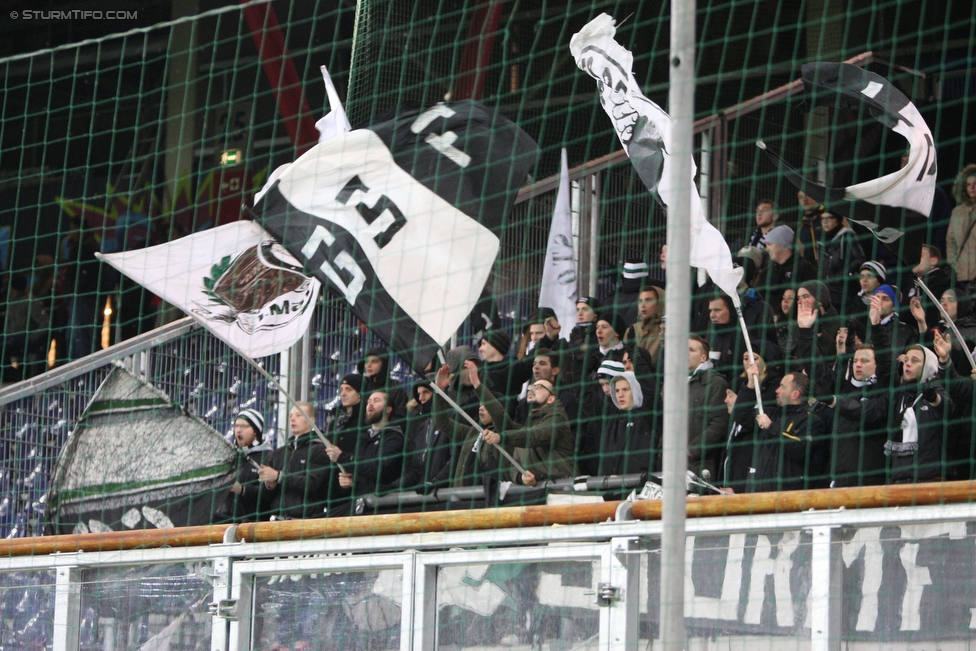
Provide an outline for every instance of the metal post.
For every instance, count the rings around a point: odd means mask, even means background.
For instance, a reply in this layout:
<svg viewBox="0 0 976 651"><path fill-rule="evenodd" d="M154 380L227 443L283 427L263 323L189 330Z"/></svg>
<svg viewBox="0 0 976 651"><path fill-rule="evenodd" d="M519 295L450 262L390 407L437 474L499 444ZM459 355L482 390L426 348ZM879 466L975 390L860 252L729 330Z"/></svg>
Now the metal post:
<svg viewBox="0 0 976 651"><path fill-rule="evenodd" d="M694 102L694 78L695 0L675 0L672 4L669 109L672 122L670 174L665 175L674 186L675 205L669 206L667 221L668 260L666 302L667 323L665 332L664 439L663 452L664 490L662 520L661 595L660 612L662 648L668 651L681 651L685 646L684 605L684 583L688 404L687 381L687 334L690 330L690 215Z"/></svg>
<svg viewBox="0 0 976 651"><path fill-rule="evenodd" d="M589 253L588 296L597 296L598 284L599 254L599 232L600 200L599 173L595 173L590 176L589 193L590 206L589 211L590 226L589 233Z"/></svg>
<svg viewBox="0 0 976 651"><path fill-rule="evenodd" d="M56 573L55 596L55 606L53 628L53 651L69 651L79 648L79 629L81 622L81 571L76 567L57 567Z"/></svg>
<svg viewBox="0 0 976 651"><path fill-rule="evenodd" d="M841 622L842 580L842 565L841 544L838 528L829 526L812 527L812 546L811 573L814 578L810 588L811 651L838 651L841 647L840 626Z"/></svg>

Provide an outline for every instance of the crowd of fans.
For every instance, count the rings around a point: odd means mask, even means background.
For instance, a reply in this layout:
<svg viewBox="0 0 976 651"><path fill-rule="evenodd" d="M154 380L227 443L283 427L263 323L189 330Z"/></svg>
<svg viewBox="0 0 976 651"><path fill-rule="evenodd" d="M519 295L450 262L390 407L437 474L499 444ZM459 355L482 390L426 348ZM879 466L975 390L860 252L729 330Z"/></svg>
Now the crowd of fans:
<svg viewBox="0 0 976 651"><path fill-rule="evenodd" d="M927 243L910 272L869 256L846 220L799 193L800 218L791 226L782 222L776 203L762 199L756 207L756 226L734 259L745 271L739 291L741 315L730 298L708 283L694 291L688 349L688 467L698 475L735 493L964 479L976 477L976 431L972 418L976 381L971 352L976 343L976 326L970 294L976 285L976 166L969 166L957 183L957 206L947 223L945 250ZM617 293L605 301L580 297L575 324L561 324L545 309L524 323L518 343L501 329L484 331L477 350L462 346L451 350L408 390L390 379L388 350L370 349L355 372L342 378L337 408L327 416L324 445L311 429L317 411L309 404L298 405L291 414L292 439L272 453L260 448L263 420L256 412L242 412L236 424L239 444L250 453L232 492L237 517L317 517L349 514L356 499L365 495L480 485L492 496L503 482L533 486L581 475L602 476L652 473L660 469L662 440L679 433L663 431L664 279L667 266L666 247L657 266L633 260L624 265ZM955 336L940 311L911 279L922 278L963 337Z"/></svg>

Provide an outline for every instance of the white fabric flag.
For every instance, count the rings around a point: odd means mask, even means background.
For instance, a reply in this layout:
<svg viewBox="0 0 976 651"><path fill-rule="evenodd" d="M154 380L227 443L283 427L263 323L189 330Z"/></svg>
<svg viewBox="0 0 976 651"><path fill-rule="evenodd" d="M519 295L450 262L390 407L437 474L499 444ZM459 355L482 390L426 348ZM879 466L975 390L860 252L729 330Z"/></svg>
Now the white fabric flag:
<svg viewBox="0 0 976 651"><path fill-rule="evenodd" d="M320 134L317 142L322 143L351 131L351 126L327 68L323 64L320 68L329 101L330 111L316 122L315 125ZM286 163L275 169L269 176L264 185L255 195L254 204L258 203L268 190L281 176L292 163Z"/></svg>
<svg viewBox="0 0 976 651"><path fill-rule="evenodd" d="M323 64L320 68L329 100L330 112L318 120L315 125L320 133L319 143L327 141L351 130L351 126L337 92L326 67Z"/></svg>
<svg viewBox="0 0 976 651"><path fill-rule="evenodd" d="M252 357L263 357L280 352L295 344L307 330L321 286L319 280L303 275L301 264L255 222L240 221L149 248L97 256L163 299L189 314L215 335L242 353Z"/></svg>
<svg viewBox="0 0 976 651"><path fill-rule="evenodd" d="M561 336L568 340L572 325L576 323L577 274L573 243L570 198L570 185L568 168L567 151L563 148L561 156L561 173L547 247L540 292L539 307L552 309L562 327Z"/></svg>
<svg viewBox="0 0 976 651"><path fill-rule="evenodd" d="M571 40L570 48L579 68L596 79L602 105L613 123L619 139L646 186L667 208L677 200L670 153L673 149L670 115L643 95L632 73L633 55L614 40L615 22L608 14L602 14L584 26ZM691 184L691 242L690 265L706 270L717 286L729 295L736 307L740 305L737 288L743 272L742 268L733 268L731 251L720 232L705 219L701 199L693 180L695 172L693 163Z"/></svg>

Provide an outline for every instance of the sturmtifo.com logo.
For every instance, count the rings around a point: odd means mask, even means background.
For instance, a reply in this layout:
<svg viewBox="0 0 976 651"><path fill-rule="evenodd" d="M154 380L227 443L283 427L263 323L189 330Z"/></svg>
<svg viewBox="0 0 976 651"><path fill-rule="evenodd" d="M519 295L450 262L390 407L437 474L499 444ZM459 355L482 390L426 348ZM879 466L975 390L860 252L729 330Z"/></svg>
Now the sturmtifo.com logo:
<svg viewBox="0 0 976 651"><path fill-rule="evenodd" d="M35 10L28 9L21 11L10 11L10 19L31 20L138 20L138 10L82 10L78 9L62 10Z"/></svg>

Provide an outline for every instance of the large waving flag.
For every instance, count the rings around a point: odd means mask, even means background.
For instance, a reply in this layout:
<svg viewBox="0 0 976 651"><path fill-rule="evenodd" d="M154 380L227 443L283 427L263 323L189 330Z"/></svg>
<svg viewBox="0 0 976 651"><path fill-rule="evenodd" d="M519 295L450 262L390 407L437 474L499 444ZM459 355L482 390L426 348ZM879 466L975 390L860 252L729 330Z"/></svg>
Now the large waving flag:
<svg viewBox="0 0 976 651"><path fill-rule="evenodd" d="M405 112L369 128L355 130L315 146L283 171L254 207L258 219L309 271L346 299L356 316L416 368L423 368L471 312L487 280L500 245L499 237L516 193L538 156L538 146L518 126L474 101L440 103L428 109Z"/></svg>
<svg viewBox="0 0 976 651"><path fill-rule="evenodd" d="M573 243L570 192L567 152L563 148L561 156L561 172L547 248L541 284L539 307L553 309L560 324L567 326L576 323L577 273ZM563 326L561 333L567 341L572 328Z"/></svg>
<svg viewBox="0 0 976 651"><path fill-rule="evenodd" d="M296 343L307 330L320 289L320 282L303 274L300 263L257 224L250 221L241 221L205 231L154 247L118 253L96 255L136 282L193 317L219 338L249 357L263 357L283 351Z"/></svg>
<svg viewBox="0 0 976 651"><path fill-rule="evenodd" d="M840 127L846 115L854 129L836 128L832 144L832 177L839 178L838 171L852 166L857 158L858 141L866 129L856 121L862 108L878 123L904 137L909 145L907 164L897 171L852 185L826 187L804 177L764 143L757 143L778 165L787 178L805 193L872 231L878 239L887 244L894 244L910 226L923 223L931 212L937 176L936 153L931 132L918 110L907 97L885 78L852 64L814 62L802 66L802 76L808 106L827 106L840 110L834 127ZM907 253L907 260L916 262L923 238L910 238L918 241L912 253ZM876 153L860 151L861 155Z"/></svg>
<svg viewBox="0 0 976 651"><path fill-rule="evenodd" d="M610 118L620 141L645 185L666 208L677 200L672 180L675 170L670 157L672 134L670 117L664 110L643 95L632 73L633 55L615 41L615 21L605 13L585 25L571 40L570 48L578 67L596 80L602 105ZM701 199L693 180L695 172L693 167L691 187L691 242L690 265L706 270L716 285L729 295L735 305L740 306L737 288L742 276L742 268L733 268L731 252L721 233L705 219Z"/></svg>

